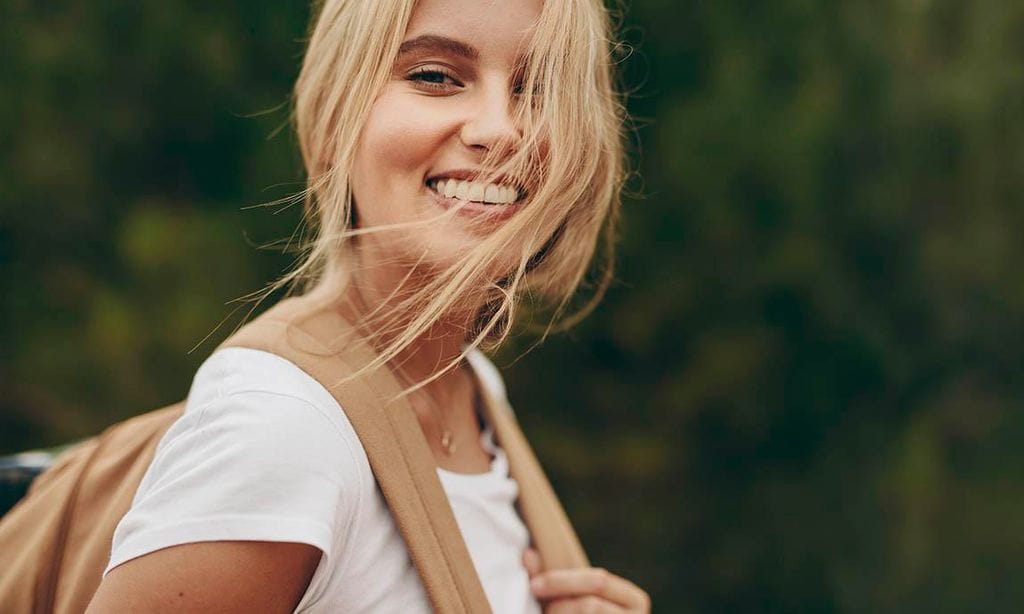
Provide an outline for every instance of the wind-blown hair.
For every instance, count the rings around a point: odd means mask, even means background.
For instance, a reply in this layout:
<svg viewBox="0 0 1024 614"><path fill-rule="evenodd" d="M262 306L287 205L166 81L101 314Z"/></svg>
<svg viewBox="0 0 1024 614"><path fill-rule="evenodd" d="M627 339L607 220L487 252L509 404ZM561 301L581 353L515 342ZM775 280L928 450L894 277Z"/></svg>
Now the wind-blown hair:
<svg viewBox="0 0 1024 614"><path fill-rule="evenodd" d="M624 110L612 81L617 47L612 38L610 16L601 0L547 0L523 55L521 94L509 104L522 137L512 148L493 147L483 163L483 182L503 174L520 179L526 193L524 207L499 227L485 234L451 266L397 288L385 305L362 314L367 330L374 331L381 359L372 369L393 358L452 310L475 310L474 327L467 332L467 350L480 344L491 348L505 339L524 298L546 315L545 332L572 324L594 308L612 277L612 247L624 172L623 141ZM297 265L267 288L267 293L282 287L310 289L327 277L351 281L359 276L350 256L363 235L397 228L355 228L350 173L361 130L376 98L391 76L394 63L416 0L326 0L318 4L303 65L294 92L294 122L307 175L305 222L312 234ZM590 292L588 301L576 298L582 285Z"/></svg>

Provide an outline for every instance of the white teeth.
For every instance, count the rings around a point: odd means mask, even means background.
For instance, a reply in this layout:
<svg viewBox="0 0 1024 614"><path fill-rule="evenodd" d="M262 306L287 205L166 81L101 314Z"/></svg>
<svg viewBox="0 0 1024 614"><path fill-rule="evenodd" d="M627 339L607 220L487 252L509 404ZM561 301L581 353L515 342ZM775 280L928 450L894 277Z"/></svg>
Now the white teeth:
<svg viewBox="0 0 1024 614"><path fill-rule="evenodd" d="M462 181L453 179L442 179L430 182L430 186L441 195L450 198L490 204L510 204L519 199L519 190L513 187L481 182Z"/></svg>
<svg viewBox="0 0 1024 614"><path fill-rule="evenodd" d="M493 184L488 184L484 190L483 197L483 201L491 203L501 203L506 201L500 196L502 188Z"/></svg>

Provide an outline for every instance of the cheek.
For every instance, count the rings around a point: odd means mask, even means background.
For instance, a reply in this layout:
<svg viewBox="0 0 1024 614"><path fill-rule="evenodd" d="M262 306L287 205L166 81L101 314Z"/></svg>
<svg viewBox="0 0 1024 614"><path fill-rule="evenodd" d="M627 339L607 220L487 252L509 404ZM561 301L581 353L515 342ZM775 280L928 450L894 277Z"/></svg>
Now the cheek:
<svg viewBox="0 0 1024 614"><path fill-rule="evenodd" d="M445 129L437 114L432 114L429 110L430 105L424 102L417 104L415 98L385 92L375 103L362 134L358 155L365 170L371 170L374 174L409 173L422 175L434 158L445 138Z"/></svg>

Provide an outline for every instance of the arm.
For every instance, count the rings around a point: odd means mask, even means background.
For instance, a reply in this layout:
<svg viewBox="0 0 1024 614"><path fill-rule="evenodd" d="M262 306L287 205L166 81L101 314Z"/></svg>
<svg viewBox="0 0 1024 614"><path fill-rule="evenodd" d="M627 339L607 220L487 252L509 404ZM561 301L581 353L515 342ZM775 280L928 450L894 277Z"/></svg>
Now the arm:
<svg viewBox="0 0 1024 614"><path fill-rule="evenodd" d="M348 451L348 444L312 404L282 393L245 391L214 396L173 424L159 447L131 506L113 535L110 564L89 608L89 613L160 612L292 612L302 598L321 559L336 546L336 520L354 514L359 477Z"/></svg>
<svg viewBox="0 0 1024 614"><path fill-rule="evenodd" d="M304 594L321 558L321 552L313 546L298 543L246 541L217 541L186 544L162 549L126 562L110 571L101 584L87 610L87 614L103 614L121 612L145 612L157 614L167 612L292 613Z"/></svg>

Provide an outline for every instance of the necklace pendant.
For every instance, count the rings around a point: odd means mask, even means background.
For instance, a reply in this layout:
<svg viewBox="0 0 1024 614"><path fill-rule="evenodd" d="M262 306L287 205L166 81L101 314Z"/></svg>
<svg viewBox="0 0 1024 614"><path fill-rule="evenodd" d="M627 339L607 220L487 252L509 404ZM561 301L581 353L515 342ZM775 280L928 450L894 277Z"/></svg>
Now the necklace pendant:
<svg viewBox="0 0 1024 614"><path fill-rule="evenodd" d="M445 450L449 456L455 453L457 448L456 444L452 440L452 435L451 430L445 429L442 435L441 442L442 446Z"/></svg>

